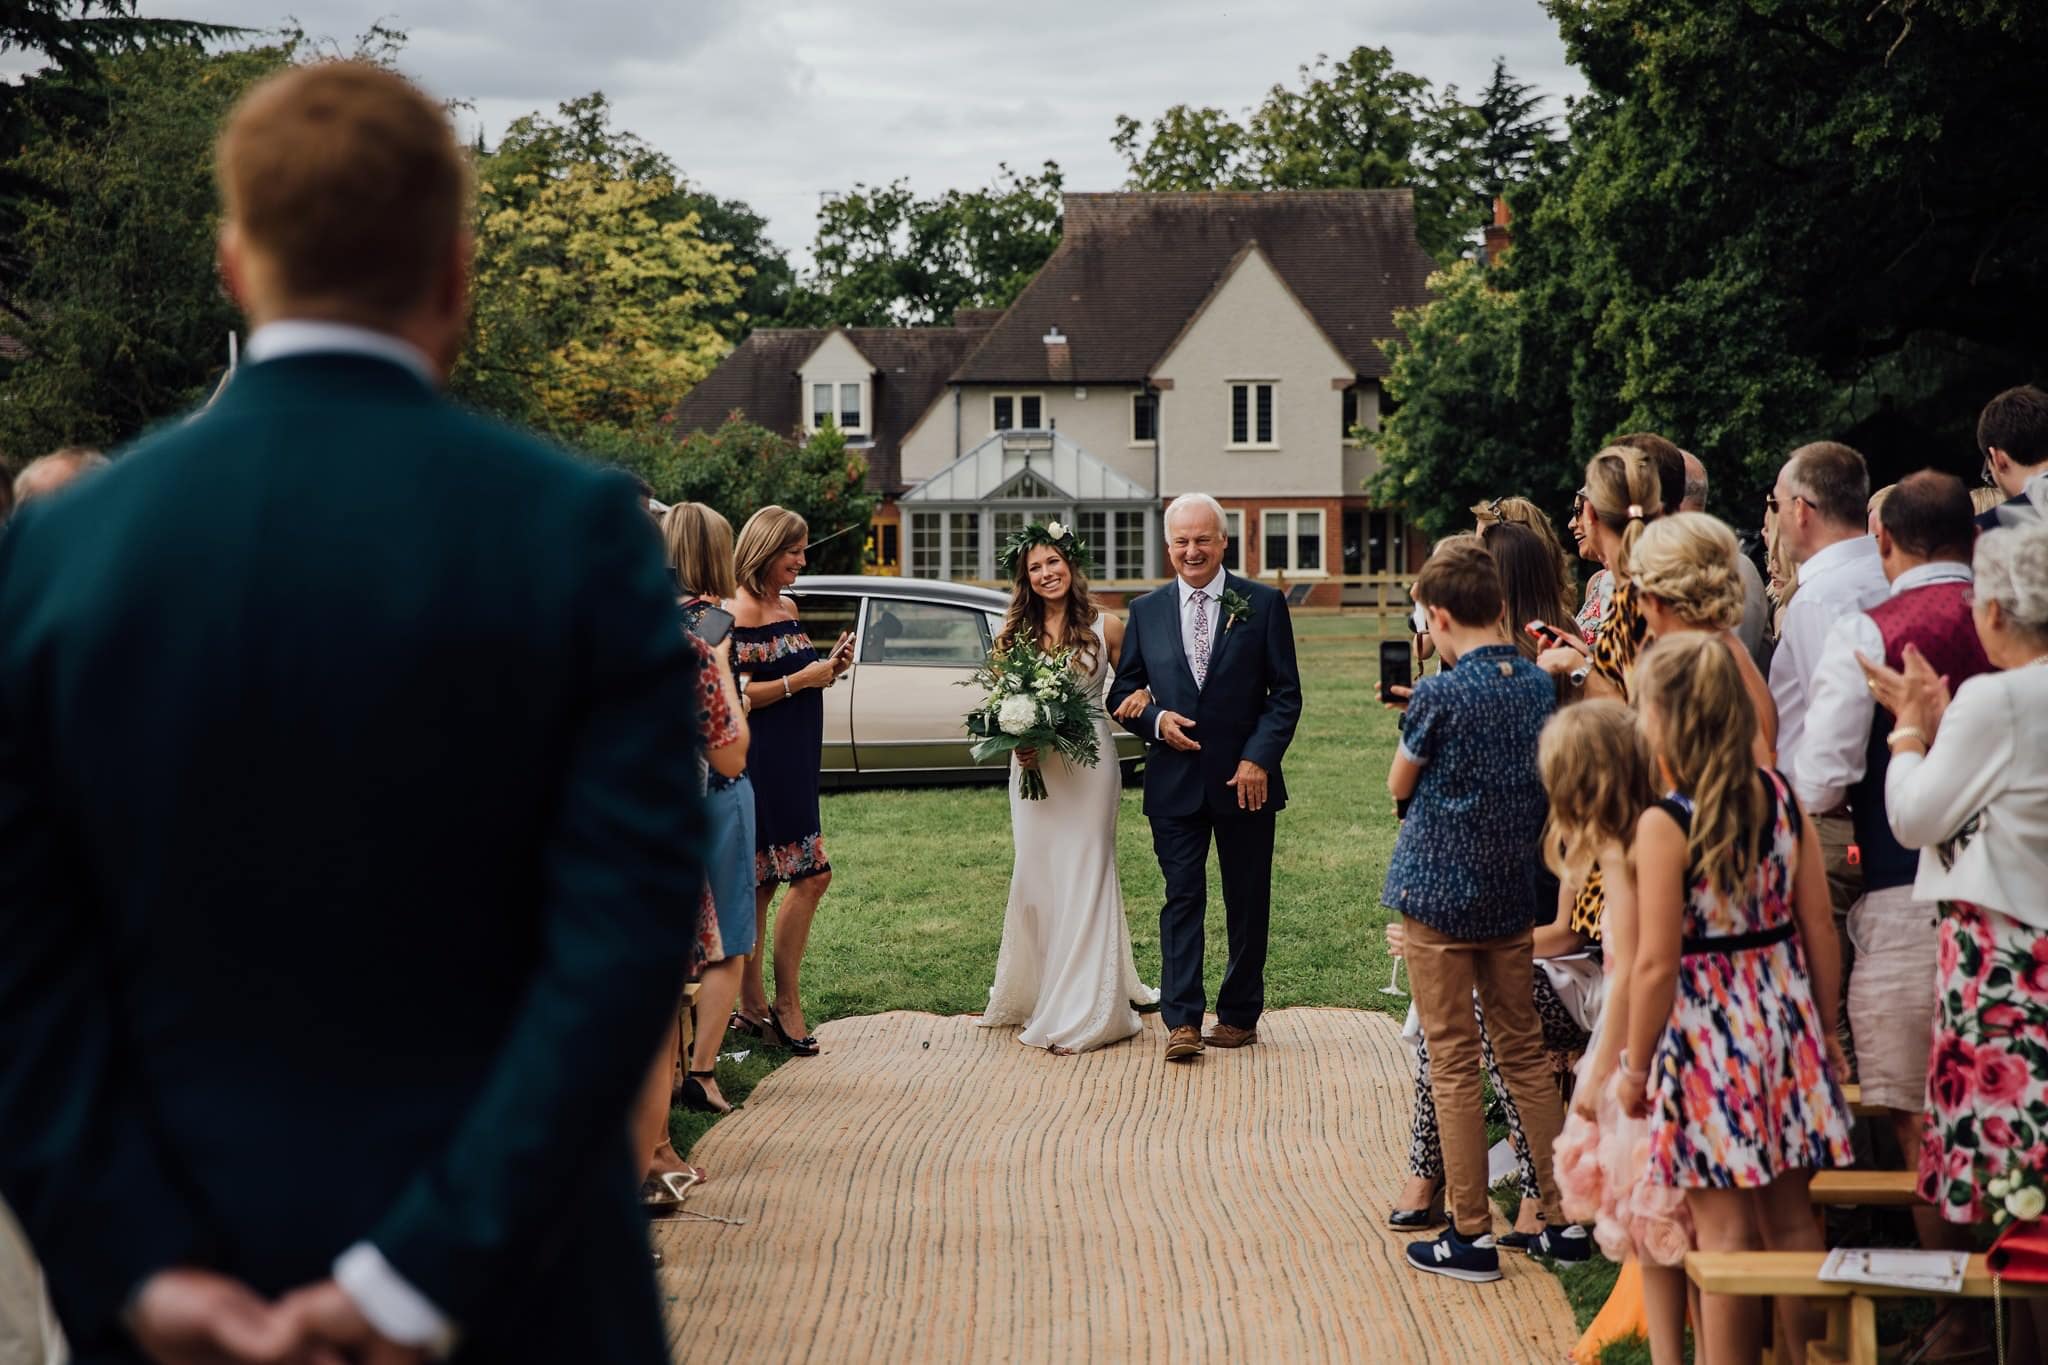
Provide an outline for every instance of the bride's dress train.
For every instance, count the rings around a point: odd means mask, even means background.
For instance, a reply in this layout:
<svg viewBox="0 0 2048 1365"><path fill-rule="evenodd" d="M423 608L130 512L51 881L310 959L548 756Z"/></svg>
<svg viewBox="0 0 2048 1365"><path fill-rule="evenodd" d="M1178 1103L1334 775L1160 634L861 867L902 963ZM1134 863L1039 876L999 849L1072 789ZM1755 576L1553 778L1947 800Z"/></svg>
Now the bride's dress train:
<svg viewBox="0 0 2048 1365"><path fill-rule="evenodd" d="M1053 753L1040 756L1048 796L1044 801L1027 801L1018 794L1014 759L1009 787L1013 833L1014 869L994 985L980 1023L983 1027L1021 1027L1019 1043L1080 1052L1132 1037L1143 1027L1135 1006L1157 1003L1158 991L1143 984L1135 968L1116 865L1116 830L1121 784L1110 721L1098 712L1097 727L1101 761L1096 768L1074 767ZM1097 620L1098 660L1088 686L1100 705L1110 673L1101 619Z"/></svg>

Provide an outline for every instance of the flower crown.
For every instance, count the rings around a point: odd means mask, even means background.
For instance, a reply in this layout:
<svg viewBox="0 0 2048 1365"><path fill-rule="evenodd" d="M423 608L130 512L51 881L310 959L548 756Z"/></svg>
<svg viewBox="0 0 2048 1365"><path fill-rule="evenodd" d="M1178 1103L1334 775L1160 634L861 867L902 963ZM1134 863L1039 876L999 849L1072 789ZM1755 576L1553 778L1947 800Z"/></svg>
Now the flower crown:
<svg viewBox="0 0 2048 1365"><path fill-rule="evenodd" d="M1033 548L1043 545L1054 548L1084 575L1091 577L1095 569L1092 554L1086 542L1078 538L1071 528L1056 520L1043 523L1032 523L1012 535L1001 550L998 565L1004 578L1014 579L1020 566Z"/></svg>

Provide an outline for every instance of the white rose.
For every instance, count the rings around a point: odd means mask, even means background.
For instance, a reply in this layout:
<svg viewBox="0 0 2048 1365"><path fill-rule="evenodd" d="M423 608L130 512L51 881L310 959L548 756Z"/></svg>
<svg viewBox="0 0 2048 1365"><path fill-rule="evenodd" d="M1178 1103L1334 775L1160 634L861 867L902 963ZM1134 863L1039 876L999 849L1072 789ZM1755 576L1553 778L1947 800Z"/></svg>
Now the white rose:
<svg viewBox="0 0 2048 1365"><path fill-rule="evenodd" d="M998 723L1003 731L1012 735L1021 735L1036 727L1039 717L1038 702L1029 696L1017 695L1004 698L998 709Z"/></svg>
<svg viewBox="0 0 2048 1365"><path fill-rule="evenodd" d="M2044 1212L2048 1212L2048 1196L2040 1187L2026 1187L2014 1191L2006 1196L2004 1203L2006 1209L2016 1220L2029 1221L2041 1218Z"/></svg>
<svg viewBox="0 0 2048 1365"><path fill-rule="evenodd" d="M1049 521L1045 528L1049 537L1056 541L1065 538L1068 533L1067 528L1061 523L1057 521Z"/></svg>

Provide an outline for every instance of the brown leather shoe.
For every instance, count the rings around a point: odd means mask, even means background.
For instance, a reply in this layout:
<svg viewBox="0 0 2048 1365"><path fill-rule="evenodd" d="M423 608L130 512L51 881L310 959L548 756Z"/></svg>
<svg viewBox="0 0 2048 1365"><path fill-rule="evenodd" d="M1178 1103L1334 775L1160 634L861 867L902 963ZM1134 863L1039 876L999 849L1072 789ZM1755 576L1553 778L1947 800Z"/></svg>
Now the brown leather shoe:
<svg viewBox="0 0 2048 1365"><path fill-rule="evenodd" d="M1247 1029L1219 1022L1216 1026L1203 1035L1203 1040L1206 1045L1220 1048L1233 1049L1248 1046L1257 1042L1256 1027Z"/></svg>
<svg viewBox="0 0 2048 1365"><path fill-rule="evenodd" d="M1200 1030L1192 1025L1182 1025L1171 1030L1166 1049L1166 1059L1170 1061L1192 1061L1198 1059L1204 1050L1204 1046Z"/></svg>

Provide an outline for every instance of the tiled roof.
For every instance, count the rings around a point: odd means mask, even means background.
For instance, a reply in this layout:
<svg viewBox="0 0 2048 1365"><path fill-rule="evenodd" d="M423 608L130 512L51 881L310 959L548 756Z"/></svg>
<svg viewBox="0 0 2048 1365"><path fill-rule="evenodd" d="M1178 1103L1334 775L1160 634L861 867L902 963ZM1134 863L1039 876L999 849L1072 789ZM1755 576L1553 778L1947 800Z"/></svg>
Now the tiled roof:
<svg viewBox="0 0 2048 1365"><path fill-rule="evenodd" d="M869 462L869 485L891 494L901 489L901 439L945 389L948 377L986 332L984 327L844 328L849 341L874 364L872 444L863 451ZM827 335L829 329L757 329L679 404L671 418L679 432L716 429L735 410L756 424L784 434L799 433L805 422L797 370Z"/></svg>
<svg viewBox="0 0 2048 1365"><path fill-rule="evenodd" d="M1416 241L1412 195L1407 189L1238 192L1069 194L1065 197L1063 240L1045 266L952 378L968 383L1136 383L1145 380L1248 242L1255 242L1361 377L1383 377L1389 366L1376 341L1394 335L1393 312L1426 302L1426 280L1435 265ZM1043 339L1054 327L1067 338L1067 356L1054 374Z"/></svg>

